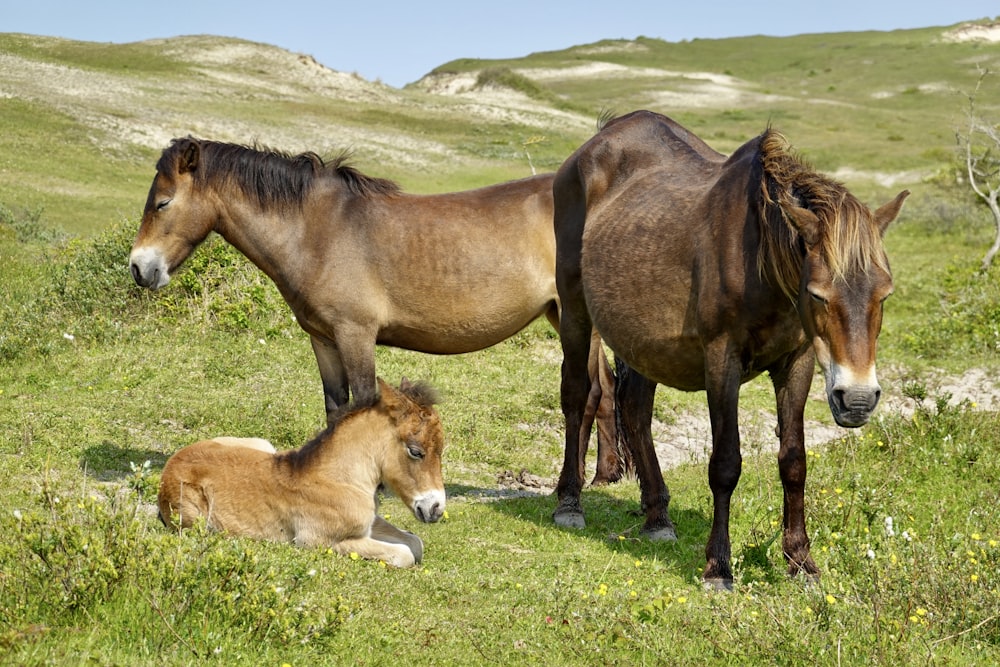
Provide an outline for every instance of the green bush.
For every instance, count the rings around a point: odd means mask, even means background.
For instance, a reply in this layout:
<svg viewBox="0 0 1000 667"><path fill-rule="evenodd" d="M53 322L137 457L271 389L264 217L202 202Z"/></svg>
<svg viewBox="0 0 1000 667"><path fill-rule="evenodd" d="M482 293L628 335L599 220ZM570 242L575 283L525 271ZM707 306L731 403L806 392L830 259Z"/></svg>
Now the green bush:
<svg viewBox="0 0 1000 667"><path fill-rule="evenodd" d="M932 359L966 353L971 355L994 354L1000 350L1000 268L995 265L987 271L978 271L977 264L968 261L951 265L945 273L939 299L940 311L936 314L929 313L922 323L909 330L899 333L903 347L928 359Z"/></svg>
<svg viewBox="0 0 1000 667"><path fill-rule="evenodd" d="M137 286L129 275L128 258L136 230L134 222L122 221L109 227L95 238L70 240L47 250L46 261L53 265L47 279L29 303L19 305L17 314L13 312L14 304L0 305L0 313L9 324L0 334L0 359L11 361L33 354L47 355L66 339L78 345L124 340L137 327L146 328L166 324L192 327L196 331L219 328L234 333L250 332L266 338L296 329L290 311L272 282L241 254L218 237L213 236L194 252L168 286L154 293Z"/></svg>

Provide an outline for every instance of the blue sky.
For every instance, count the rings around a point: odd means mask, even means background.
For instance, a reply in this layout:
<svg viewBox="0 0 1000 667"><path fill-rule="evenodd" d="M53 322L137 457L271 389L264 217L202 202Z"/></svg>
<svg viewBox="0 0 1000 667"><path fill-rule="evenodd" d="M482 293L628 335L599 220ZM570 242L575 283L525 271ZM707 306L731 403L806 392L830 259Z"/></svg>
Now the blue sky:
<svg viewBox="0 0 1000 667"><path fill-rule="evenodd" d="M968 20L1000 16L997 0L946 0L942 2L883 2L879 0L774 0L704 0L679 3L666 0L492 0L351 0L189 1L97 0L74 2L63 0L0 0L0 32L18 32L100 42L127 42L182 35L209 34L250 39L310 55L326 66L398 87L416 80L440 64L459 58L501 58L522 56L537 51L556 50L609 38L655 37L669 41L764 34L778 36L808 33L899 29L950 25Z"/></svg>

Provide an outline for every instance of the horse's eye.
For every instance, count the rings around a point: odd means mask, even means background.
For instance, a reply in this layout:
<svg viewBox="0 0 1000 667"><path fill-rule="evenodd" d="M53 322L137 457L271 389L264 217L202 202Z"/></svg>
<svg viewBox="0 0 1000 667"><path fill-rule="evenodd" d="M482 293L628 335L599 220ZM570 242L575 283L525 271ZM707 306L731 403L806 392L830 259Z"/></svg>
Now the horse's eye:
<svg viewBox="0 0 1000 667"><path fill-rule="evenodd" d="M416 460L421 460L425 457L425 453L422 449L415 445L407 445L407 452L410 458Z"/></svg>
<svg viewBox="0 0 1000 667"><path fill-rule="evenodd" d="M814 292L810 291L809 294L813 302L821 305L825 305L828 301L824 297Z"/></svg>
<svg viewBox="0 0 1000 667"><path fill-rule="evenodd" d="M159 211L163 209L168 205L170 204L172 200L171 199L168 199L161 201L156 204L156 210Z"/></svg>

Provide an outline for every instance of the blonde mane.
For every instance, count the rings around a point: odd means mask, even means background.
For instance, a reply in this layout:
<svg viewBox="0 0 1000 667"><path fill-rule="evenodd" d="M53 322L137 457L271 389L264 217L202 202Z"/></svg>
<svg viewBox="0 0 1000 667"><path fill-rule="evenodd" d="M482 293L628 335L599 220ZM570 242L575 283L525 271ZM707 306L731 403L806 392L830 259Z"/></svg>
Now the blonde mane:
<svg viewBox="0 0 1000 667"><path fill-rule="evenodd" d="M871 212L849 192L843 184L818 173L790 150L787 140L778 132L768 129L759 138L760 161L763 171L760 183L760 215L763 240L758 258L758 266L762 274L769 265L781 290L793 300L798 295L802 261L802 239L789 218L788 210L797 207L806 208L818 217L820 222L820 251L835 281L843 281L852 273L868 273L873 266L889 271L880 231L874 223Z"/></svg>

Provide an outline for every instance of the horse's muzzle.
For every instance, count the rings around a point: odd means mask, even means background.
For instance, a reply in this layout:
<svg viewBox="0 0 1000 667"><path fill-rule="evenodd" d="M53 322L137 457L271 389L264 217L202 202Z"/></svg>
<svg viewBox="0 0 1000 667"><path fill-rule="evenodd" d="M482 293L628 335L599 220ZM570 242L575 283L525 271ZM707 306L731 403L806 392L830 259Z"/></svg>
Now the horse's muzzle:
<svg viewBox="0 0 1000 667"><path fill-rule="evenodd" d="M158 253L147 250L135 250L130 256L130 272L135 282L140 286L155 290L165 286L170 280L167 267Z"/></svg>
<svg viewBox="0 0 1000 667"><path fill-rule="evenodd" d="M881 394L881 389L878 385L872 386L859 385L861 386L835 387L829 392L829 403L832 415L839 426L850 428L860 427L867 423L879 402Z"/></svg>
<svg viewBox="0 0 1000 667"><path fill-rule="evenodd" d="M412 510L415 516L420 520L426 523L433 523L438 521L443 517L445 509L445 497L443 493L434 491L414 499Z"/></svg>

